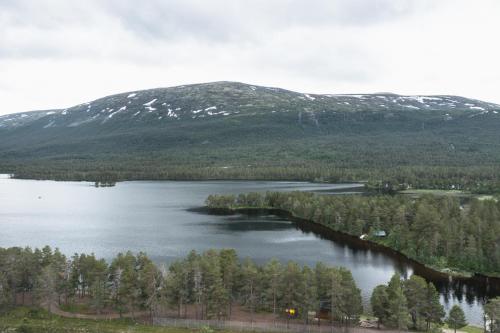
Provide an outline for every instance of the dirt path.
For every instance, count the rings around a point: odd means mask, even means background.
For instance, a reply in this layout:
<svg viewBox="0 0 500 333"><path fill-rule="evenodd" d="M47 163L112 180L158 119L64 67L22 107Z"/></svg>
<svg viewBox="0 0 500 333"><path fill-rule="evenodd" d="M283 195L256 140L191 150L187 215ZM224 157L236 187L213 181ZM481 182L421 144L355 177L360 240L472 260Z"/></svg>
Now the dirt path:
<svg viewBox="0 0 500 333"><path fill-rule="evenodd" d="M74 313L68 312L61 310L57 303L52 303L51 307L50 312L59 316L69 318L87 319L96 320L107 320L123 318L132 318L132 317L136 318L140 317L149 316L149 311L140 311L132 313L124 313L120 316L118 313L104 314L99 315L97 314L86 314ZM49 307L47 303L43 303L42 306L49 311Z"/></svg>

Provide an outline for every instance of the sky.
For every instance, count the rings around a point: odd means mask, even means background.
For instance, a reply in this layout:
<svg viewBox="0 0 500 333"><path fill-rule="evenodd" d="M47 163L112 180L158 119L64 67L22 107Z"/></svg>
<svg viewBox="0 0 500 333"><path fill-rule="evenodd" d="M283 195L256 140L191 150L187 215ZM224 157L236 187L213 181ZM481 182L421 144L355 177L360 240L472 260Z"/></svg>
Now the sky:
<svg viewBox="0 0 500 333"><path fill-rule="evenodd" d="M46 109L68 107L112 94L135 90L223 80L279 87L306 93L365 93L388 92L403 94L441 94L458 95L500 103L500 0L193 0L92 0L78 1L56 0L0 0L0 114Z"/></svg>

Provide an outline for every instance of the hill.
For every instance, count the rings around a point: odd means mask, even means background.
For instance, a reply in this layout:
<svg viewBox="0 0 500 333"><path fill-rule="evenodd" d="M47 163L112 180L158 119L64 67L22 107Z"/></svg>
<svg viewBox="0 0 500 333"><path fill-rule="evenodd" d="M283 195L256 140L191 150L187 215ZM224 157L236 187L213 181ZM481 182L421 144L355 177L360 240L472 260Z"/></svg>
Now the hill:
<svg viewBox="0 0 500 333"><path fill-rule="evenodd" d="M38 111L0 116L0 171L14 173L19 177L63 179L95 179L99 177L115 177L119 179L272 179L342 181L360 180L409 184L415 187L446 188L466 188L488 192L497 186L500 167L500 105L456 96L404 96L387 93L347 95L323 95L299 93L277 88L264 87L232 82L216 82L130 92L110 96L66 109Z"/></svg>

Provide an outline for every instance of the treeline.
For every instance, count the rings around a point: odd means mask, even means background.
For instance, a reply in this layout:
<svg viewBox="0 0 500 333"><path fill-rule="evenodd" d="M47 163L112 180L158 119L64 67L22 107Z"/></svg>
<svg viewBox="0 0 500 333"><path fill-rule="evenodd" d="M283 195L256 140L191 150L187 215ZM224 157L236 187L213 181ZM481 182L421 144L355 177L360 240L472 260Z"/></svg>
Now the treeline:
<svg viewBox="0 0 500 333"><path fill-rule="evenodd" d="M333 230L356 236L366 234L369 239L389 247L427 265L439 268L449 268L496 275L500 275L500 203L494 200L473 200L465 207L461 205L458 199L446 196L439 197L428 195L415 199L405 196L390 196L386 195L370 196L327 196L304 192L269 192L265 194L255 193L223 196L211 195L206 199L207 207L229 209L250 207L273 208L283 210L295 216L321 224ZM380 237L380 231L384 231L387 237Z"/></svg>
<svg viewBox="0 0 500 333"><path fill-rule="evenodd" d="M335 305L330 319L348 324L355 323L363 311L360 289L356 285L350 271L343 268L335 268L319 263L313 268L290 262L284 265L273 259L264 265L258 265L250 259L241 261L233 249L209 250L201 254L192 251L185 259L174 262L166 269L159 269L143 252L135 255L129 252L117 256L109 263L90 254L76 254L68 259L57 250L53 251L47 246L42 249L0 248L0 309L5 309L15 305L26 304L24 299L28 294L32 305L46 304L50 306L54 304L70 304L76 299L84 298L89 299L89 305L96 313L111 308L121 313L142 310L156 311L160 306L167 305L176 308L179 316L186 316L187 306L195 306L197 319L230 319L233 304L244 305L252 315L257 311L267 311L284 316L286 309L295 309L297 317L307 320L308 311L318 311L321 299Z"/></svg>
<svg viewBox="0 0 500 333"><path fill-rule="evenodd" d="M53 251L48 247L41 249L19 248L0 248L0 312L17 305L25 305L25 297L29 296L31 305L46 305L50 311L55 304L71 304L77 299L84 299L97 314L110 309L119 313L141 311L149 311L152 316L165 306L175 310L178 317L188 317L188 306L196 319L230 319L235 305L245 306L250 315L250 320L254 320L254 313L264 311L285 319L293 319L307 323L313 318L348 325L356 324L364 311L360 292L349 270L318 263L313 267L301 266L293 261L283 264L274 259L261 266L249 259L241 260L233 249L209 250L200 254L193 251L185 258L174 262L168 268L156 266L143 252L135 255L130 252L119 254L109 263L90 254L76 254L68 259L57 250ZM387 285L377 286L372 293L371 302L372 312L385 327L401 329L412 328L419 330L430 330L441 325L445 316L445 311L439 301L439 295L434 285L417 276L404 280L396 273ZM491 319L491 333L499 331L500 298L495 298L485 305L486 319ZM451 312L446 321L459 328L466 325L462 310L458 308ZM287 309L296 311L291 316Z"/></svg>
<svg viewBox="0 0 500 333"><path fill-rule="evenodd" d="M16 247L4 249L0 247L0 309L18 305L26 305L25 297L29 296L31 305L37 305L46 304L50 311L52 304L70 304L77 298L91 297L90 306L98 313L108 307L112 307L119 312L130 311L147 308L151 309L159 297L158 291L162 283L162 274L156 265L143 253L134 255L130 252L119 254L109 264L103 259L97 259L94 254L76 254L69 259L58 250L53 251L47 246L42 249L20 248Z"/></svg>
<svg viewBox="0 0 500 333"><path fill-rule="evenodd" d="M395 191L409 188L422 189L439 189L448 190L455 189L473 192L479 194L500 194L500 181L491 175L500 174L500 169L480 171L478 175L468 172L452 170L445 168L435 168L437 173L429 172L434 168L413 168L396 173L390 173L379 170L354 170L332 169L325 167L262 167L258 166L250 167L237 166L229 168L221 167L171 166L151 170L147 168L143 170L121 170L114 168L110 171L85 170L64 167L61 171L56 169L50 164L45 167L40 165L36 168L30 169L13 168L4 170L14 173L16 178L27 179L48 179L62 181L89 181L94 182L103 178L103 175L112 175L112 181L143 180L256 180L283 181L304 181L333 183L344 182L358 182L368 179L366 188L384 191L388 186ZM150 162L144 161L145 165Z"/></svg>
<svg viewBox="0 0 500 333"><path fill-rule="evenodd" d="M330 163L304 160L281 162L277 164L264 161L217 160L217 164L211 157L200 161L196 160L172 164L171 160L140 158L131 158L127 160L117 156L105 157L101 160L86 159L42 160L36 160L37 164L0 161L0 173L14 173L16 178L29 179L48 179L68 181L112 182L130 180L244 180L305 181L334 183L343 182L365 182L368 189L384 190L388 188L395 190L411 188L438 189L458 189L477 193L500 194L500 169L499 165L471 166L464 167L407 165L395 167L371 164L363 166L338 166L334 161Z"/></svg>
<svg viewBox="0 0 500 333"><path fill-rule="evenodd" d="M381 323L389 327L400 329L430 330L432 324L441 324L446 314L444 309L439 300L439 294L435 287L432 283L428 283L421 277L414 275L406 280L401 280L399 274L395 274L391 279L387 285L380 285L375 288L370 299L373 313L378 319L379 324ZM461 327L466 326L466 322Z"/></svg>
<svg viewBox="0 0 500 333"><path fill-rule="evenodd" d="M177 305L179 315L186 311L186 305L193 304L197 307L198 318L230 318L233 304L242 304L250 311L251 319L256 311L265 311L284 316L286 309L295 309L296 316L307 321L309 311L320 311L320 301L328 305L326 311L333 310L330 319L346 323L356 323L363 310L361 294L350 272L343 268L335 268L319 263L313 268L299 265L292 261L284 265L274 259L260 266L247 258L241 263L234 250L210 250L200 255L192 251L186 259L176 262L170 266L166 282L167 293L170 303Z"/></svg>
<svg viewBox="0 0 500 333"><path fill-rule="evenodd" d="M458 305L454 305L450 310L448 316L439 301L439 295L435 287L432 283L427 283L421 276L413 275L408 279L402 281L400 276L397 272L386 285L379 285L373 290L370 301L372 309L372 313L377 317L379 325L383 324L387 327L407 330L408 329L420 331L441 331L433 329L438 327L444 322L452 329L456 330L464 327L468 324L463 311ZM489 301L484 305L483 322L483 326L486 332L496 333L500 332L500 296Z"/></svg>

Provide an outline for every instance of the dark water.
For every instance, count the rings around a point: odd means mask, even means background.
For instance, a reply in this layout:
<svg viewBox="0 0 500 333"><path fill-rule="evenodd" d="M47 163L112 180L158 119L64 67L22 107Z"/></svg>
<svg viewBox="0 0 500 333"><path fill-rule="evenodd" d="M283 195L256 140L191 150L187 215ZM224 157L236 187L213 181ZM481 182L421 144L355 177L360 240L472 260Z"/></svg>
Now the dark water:
<svg viewBox="0 0 500 333"><path fill-rule="evenodd" d="M192 249L202 251L211 248L235 248L241 257L250 257L261 263L273 257L283 261L292 260L311 265L318 261L350 268L366 302L374 286L387 282L396 270L406 276L416 272L435 282L441 291L443 304L448 308L460 302L470 322L481 324L482 312L480 300L487 293L497 293L490 284L480 281L463 282L440 277L400 257L338 235L320 236L321 230L298 224L274 215L260 216L235 215L231 216L209 215L189 210L201 206L208 194L237 193L256 191L281 191L302 190L327 192L333 188L338 195L354 185L321 185L291 182L215 182L125 182L111 188L96 188L88 183L0 179L0 247L21 246L41 247L47 245L59 248L68 255L78 252L94 252L97 256L109 259L119 252L128 250L145 252L157 262L169 262L185 255Z"/></svg>

